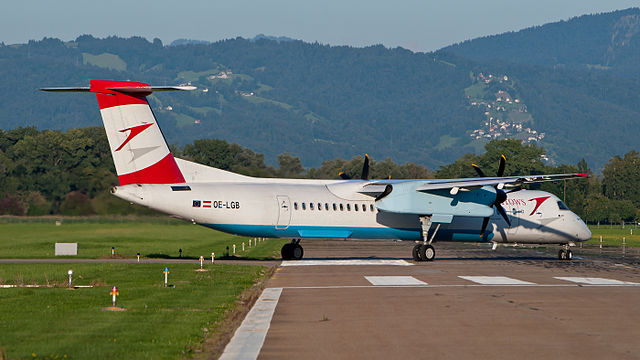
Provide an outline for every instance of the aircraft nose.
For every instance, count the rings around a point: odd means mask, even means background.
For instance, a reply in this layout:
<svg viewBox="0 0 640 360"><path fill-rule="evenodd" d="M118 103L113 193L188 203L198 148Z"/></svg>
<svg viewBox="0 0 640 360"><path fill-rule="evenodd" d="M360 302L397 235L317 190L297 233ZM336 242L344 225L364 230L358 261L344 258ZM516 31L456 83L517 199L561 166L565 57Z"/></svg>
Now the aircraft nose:
<svg viewBox="0 0 640 360"><path fill-rule="evenodd" d="M577 216L576 217L577 228L576 237L578 241L587 241L591 239L592 238L592 234L590 230L586 224Z"/></svg>

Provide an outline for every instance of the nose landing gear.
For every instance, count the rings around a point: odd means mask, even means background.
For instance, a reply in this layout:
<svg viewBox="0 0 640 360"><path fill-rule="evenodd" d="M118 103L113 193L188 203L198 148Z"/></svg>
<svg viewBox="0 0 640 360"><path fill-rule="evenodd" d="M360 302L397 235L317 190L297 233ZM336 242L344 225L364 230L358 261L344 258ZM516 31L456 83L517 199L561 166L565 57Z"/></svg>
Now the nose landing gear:
<svg viewBox="0 0 640 360"><path fill-rule="evenodd" d="M568 244L564 244L560 250L559 251L558 255L558 259L562 261L563 260L572 260L573 256L572 252L570 249Z"/></svg>
<svg viewBox="0 0 640 360"><path fill-rule="evenodd" d="M304 250L300 244L301 239L292 239L291 243L284 244L281 250L281 255L283 260L301 260L304 254Z"/></svg>

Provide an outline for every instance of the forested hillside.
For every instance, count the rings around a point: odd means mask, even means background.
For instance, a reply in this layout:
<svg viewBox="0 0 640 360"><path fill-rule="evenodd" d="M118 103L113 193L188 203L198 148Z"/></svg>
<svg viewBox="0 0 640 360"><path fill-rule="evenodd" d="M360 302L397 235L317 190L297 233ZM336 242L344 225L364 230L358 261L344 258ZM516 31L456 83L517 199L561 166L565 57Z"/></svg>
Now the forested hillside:
<svg viewBox="0 0 640 360"><path fill-rule="evenodd" d="M358 48L256 38L251 40L237 38L209 44L188 42L184 45L164 46L160 40L80 37L70 43L51 38L14 45L0 44L0 128L7 130L22 126L64 130L101 124L94 97L87 94L54 94L38 92L40 86L87 86L89 78L129 80L159 85L191 83L199 89L190 93L153 94L150 101L169 142L183 146L199 139L219 139L234 142L265 155L266 164L276 164L278 155L287 152L298 155L305 167L319 166L324 159L347 158L368 153L375 158L391 158L397 162L414 162L432 169L452 162L467 152L481 153L490 139L513 138L546 147L549 164L576 163L583 158L597 171L612 157L640 147L635 124L640 123L640 78L626 75L638 48L634 24L638 9L585 17L524 31L526 39L515 33L463 44L433 53L415 53L401 48L391 49L380 46ZM626 41L614 49L615 59L608 62L592 62L602 51L603 38L611 39L612 26ZM490 59L487 54L500 54L499 49L526 47L532 44L542 44L528 62L505 53L498 62ZM555 66L559 64L597 64L593 66ZM543 59L562 58L553 64Z"/></svg>
<svg viewBox="0 0 640 360"><path fill-rule="evenodd" d="M625 77L640 77L640 68L636 65L640 64L640 7L606 13L580 16L568 20L529 28L519 31L479 38L446 47L441 50L454 53L467 58L485 62L506 62L558 68L579 69L600 69Z"/></svg>

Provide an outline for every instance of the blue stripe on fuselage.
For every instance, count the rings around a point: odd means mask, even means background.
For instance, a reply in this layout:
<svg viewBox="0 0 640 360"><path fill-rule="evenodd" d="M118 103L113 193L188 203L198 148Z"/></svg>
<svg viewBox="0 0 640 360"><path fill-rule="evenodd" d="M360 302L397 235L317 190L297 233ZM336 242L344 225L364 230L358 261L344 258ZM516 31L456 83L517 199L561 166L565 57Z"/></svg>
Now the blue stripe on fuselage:
<svg viewBox="0 0 640 360"><path fill-rule="evenodd" d="M421 230L408 228L364 227L336 227L314 226L290 226L284 229L278 228L268 225L213 224L201 224L201 225L221 231L237 235L257 237L286 238L346 238L369 239L389 239L412 240L421 240ZM495 234L489 233L484 237L480 237L478 233L464 230L457 230L441 229L437 234L435 241L461 241L484 242L491 240ZM430 233L434 232L432 227Z"/></svg>

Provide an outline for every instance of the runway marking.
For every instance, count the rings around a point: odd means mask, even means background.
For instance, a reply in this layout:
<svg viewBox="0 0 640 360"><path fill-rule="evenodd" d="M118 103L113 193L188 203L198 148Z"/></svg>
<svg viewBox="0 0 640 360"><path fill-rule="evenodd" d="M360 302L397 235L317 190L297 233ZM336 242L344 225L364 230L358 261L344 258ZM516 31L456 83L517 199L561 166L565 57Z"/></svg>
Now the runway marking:
<svg viewBox="0 0 640 360"><path fill-rule="evenodd" d="M459 276L460 278L481 284L486 285L537 285L534 283L520 280L502 276Z"/></svg>
<svg viewBox="0 0 640 360"><path fill-rule="evenodd" d="M256 359L264 343L265 338L278 301L283 289L281 288L266 288L262 293L239 327L230 341L225 348L223 353L219 359Z"/></svg>
<svg viewBox="0 0 640 360"><path fill-rule="evenodd" d="M372 285L377 286L415 286L428 285L428 284L415 278L411 276L364 276Z"/></svg>
<svg viewBox="0 0 640 360"><path fill-rule="evenodd" d="M282 261L281 266L325 266L356 265L380 265L403 266L413 266L413 264L403 260L379 259L349 259L341 260L335 259L337 260L302 260L286 261Z"/></svg>
<svg viewBox="0 0 640 360"><path fill-rule="evenodd" d="M618 286L623 285L632 286L636 286L640 285L640 283L630 282L611 279L602 278L582 277L554 277L555 279L569 281L571 282L592 285L616 285Z"/></svg>

